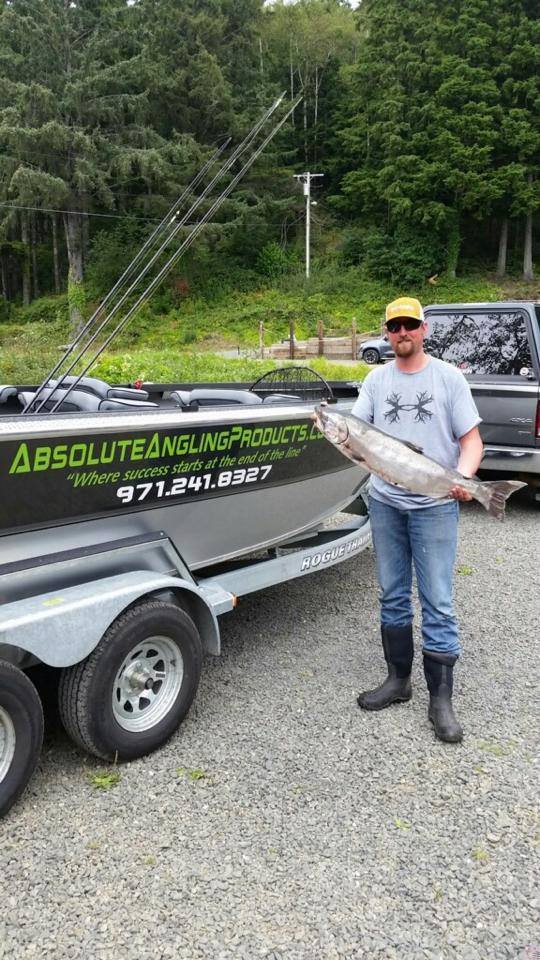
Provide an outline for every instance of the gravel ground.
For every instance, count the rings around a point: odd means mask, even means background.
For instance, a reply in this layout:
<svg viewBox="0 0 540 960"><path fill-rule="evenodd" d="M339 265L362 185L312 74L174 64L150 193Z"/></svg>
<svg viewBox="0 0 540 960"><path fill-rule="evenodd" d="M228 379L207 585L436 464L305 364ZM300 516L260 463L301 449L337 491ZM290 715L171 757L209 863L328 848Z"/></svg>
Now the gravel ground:
<svg viewBox="0 0 540 960"><path fill-rule="evenodd" d="M100 763L79 753L51 722L40 767L22 801L0 825L0 958L95 958L99 960L199 960L336 960L349 957L371 960L537 960L540 955L538 847L538 726L533 704L538 681L540 519L535 509L514 497L504 526L494 523L475 503L462 510L456 598L465 652L456 672L456 701L466 734L462 746L437 743L426 718L427 695L417 656L413 702L374 715L359 710L354 699L359 688L378 682L382 674L374 561L371 550L337 568L246 599L235 613L222 619L223 655L207 659L196 704L181 730L160 753L122 767L118 784L104 792L88 780L103 769Z"/></svg>

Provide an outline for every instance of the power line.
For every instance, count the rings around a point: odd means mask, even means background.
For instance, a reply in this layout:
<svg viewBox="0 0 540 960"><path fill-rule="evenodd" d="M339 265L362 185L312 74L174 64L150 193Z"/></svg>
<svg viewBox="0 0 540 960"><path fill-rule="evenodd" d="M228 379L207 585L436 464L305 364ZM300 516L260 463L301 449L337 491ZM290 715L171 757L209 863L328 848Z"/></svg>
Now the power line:
<svg viewBox="0 0 540 960"><path fill-rule="evenodd" d="M142 217L128 214L124 215L119 215L99 213L94 213L83 211L50 208L27 206L5 203L7 202L0 202L0 208L4 208L18 210L22 210L41 213L54 213L61 214L68 213L86 217L110 218L124 220L137 220L145 222L162 222L157 218ZM304 214L287 223L287 226L292 226L304 219ZM269 226L281 226L284 221L271 221L265 220L264 222Z"/></svg>
<svg viewBox="0 0 540 960"><path fill-rule="evenodd" d="M145 221L146 222L162 222L157 218L153 218L128 215L119 215L99 213L93 213L82 211L26 206L0 202L0 207L17 210L23 210L44 213L46 212L51 213L62 214L66 213L89 217L111 218L124 220L128 219Z"/></svg>

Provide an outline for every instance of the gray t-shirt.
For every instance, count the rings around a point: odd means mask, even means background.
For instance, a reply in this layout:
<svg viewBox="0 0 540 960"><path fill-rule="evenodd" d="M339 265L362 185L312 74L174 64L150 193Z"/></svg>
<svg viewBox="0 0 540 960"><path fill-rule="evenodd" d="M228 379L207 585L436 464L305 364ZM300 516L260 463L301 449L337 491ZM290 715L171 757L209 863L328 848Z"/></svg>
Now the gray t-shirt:
<svg viewBox="0 0 540 960"><path fill-rule="evenodd" d="M397 438L414 443L421 448L424 454L442 465L456 469L460 452L459 439L481 422L468 384L463 374L454 366L431 356L426 366L416 373L405 373L397 368L395 360L370 372L364 380L359 396L352 409L353 414ZM415 509L448 502L411 493L372 474L370 482L370 494L377 499L401 509Z"/></svg>

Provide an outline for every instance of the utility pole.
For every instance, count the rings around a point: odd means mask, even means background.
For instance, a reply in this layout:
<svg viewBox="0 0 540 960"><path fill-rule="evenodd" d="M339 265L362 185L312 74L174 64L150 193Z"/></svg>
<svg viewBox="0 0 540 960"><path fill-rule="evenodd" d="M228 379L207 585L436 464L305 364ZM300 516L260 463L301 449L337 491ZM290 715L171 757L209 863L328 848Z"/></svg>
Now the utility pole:
<svg viewBox="0 0 540 960"><path fill-rule="evenodd" d="M299 175L295 175L295 179L299 180L303 185L303 192L306 199L306 225L305 248L306 278L310 277L310 228L311 224L310 209L312 203L311 198L311 179L324 176L323 174L307 172ZM313 205L317 202L313 200Z"/></svg>

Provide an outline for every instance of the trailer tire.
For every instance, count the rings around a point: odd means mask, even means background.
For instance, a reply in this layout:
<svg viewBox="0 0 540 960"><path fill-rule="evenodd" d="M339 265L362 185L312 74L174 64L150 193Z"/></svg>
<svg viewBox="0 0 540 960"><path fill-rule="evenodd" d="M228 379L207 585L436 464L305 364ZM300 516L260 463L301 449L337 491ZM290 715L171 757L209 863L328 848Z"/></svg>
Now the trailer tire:
<svg viewBox="0 0 540 960"><path fill-rule="evenodd" d="M138 758L162 746L175 731L189 710L197 689L202 665L202 644L198 630L189 616L173 603L156 600L145 600L123 613L111 624L90 656L80 663L62 671L59 688L59 711L65 730L79 746L102 759L123 761Z"/></svg>
<svg viewBox="0 0 540 960"><path fill-rule="evenodd" d="M20 669L4 661L0 661L0 818L4 815L22 794L36 767L42 747L44 723L42 705L36 689L30 680Z"/></svg>

